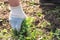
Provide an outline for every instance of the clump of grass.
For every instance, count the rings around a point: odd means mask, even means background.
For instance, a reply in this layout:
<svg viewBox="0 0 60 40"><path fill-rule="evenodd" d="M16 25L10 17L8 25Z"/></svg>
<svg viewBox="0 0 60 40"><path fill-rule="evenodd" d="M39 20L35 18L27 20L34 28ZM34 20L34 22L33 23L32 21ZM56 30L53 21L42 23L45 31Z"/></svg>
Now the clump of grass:
<svg viewBox="0 0 60 40"><path fill-rule="evenodd" d="M25 19L22 24L20 32L18 32L15 30L12 31L14 37L14 39L17 35L18 39L23 40L30 39L28 40L32 39L34 39L30 37L33 36L30 34L34 32L35 31L32 32L32 26L31 28L32 24L33 20L34 22L34 18L33 17L29 17ZM31 35L31 36L30 36L30 35Z"/></svg>

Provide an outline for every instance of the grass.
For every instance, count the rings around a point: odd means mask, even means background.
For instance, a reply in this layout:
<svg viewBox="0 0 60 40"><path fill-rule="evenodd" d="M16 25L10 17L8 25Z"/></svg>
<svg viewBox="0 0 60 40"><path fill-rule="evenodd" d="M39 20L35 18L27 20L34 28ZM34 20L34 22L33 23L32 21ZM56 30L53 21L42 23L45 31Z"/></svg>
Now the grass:
<svg viewBox="0 0 60 40"><path fill-rule="evenodd" d="M0 20L0 40L60 40L60 29L57 28L59 26L60 23L59 19L60 20L60 14L59 13L60 13L60 7L59 8L57 7L55 9L50 10L49 11L47 10L47 12L45 10L46 14L43 13L40 13L40 10L38 10L38 8L36 9L35 6L37 6L38 7L38 5L35 5L34 1L26 3L27 4L30 5L27 7L26 8L29 8L29 6L33 6L34 8L33 8L33 12L32 13L28 13L28 11L31 12L32 9L31 8L33 7L30 8L31 10L29 11L29 9L28 10L27 9L24 10L29 14L35 15L33 17L29 17L24 20L22 24L21 31L20 32L18 32L16 30L12 30L11 28L10 29L6 29L9 28L8 26L9 26L8 22L7 22L7 18L3 18L3 15L5 17L5 15L7 15L8 12L10 11L8 9L6 9L6 7L9 4L5 5L4 3L0 3L0 5L2 9L5 9L2 11L2 13L0 13L0 14L2 14L2 16ZM55 28L56 25L56 30L54 30L55 32L53 32L53 30ZM5 10L8 10L6 11L7 13L6 14L4 13L5 12ZM1 28L1 25L2 25L2 28ZM53 18L52 20L51 18ZM49 17L49 20L48 20ZM48 15L48 14L50 14ZM51 21L50 20L51 19ZM53 19L55 19L53 20ZM54 21L54 20L56 20ZM52 22L54 22L52 23ZM25 7L24 7L25 8ZM26 10L27 10L27 11ZM39 11L39 12L38 12ZM47 14L47 15L46 14ZM46 16L47 16L47 17ZM46 18L45 18L46 17ZM51 22L52 21L52 22ZM7 24L7 25L6 25ZM49 30L49 31L48 31Z"/></svg>
<svg viewBox="0 0 60 40"><path fill-rule="evenodd" d="M37 39L42 40L52 40L52 39L54 36L55 35L58 37L60 36L56 35L57 34L59 34L59 30L56 31L56 33L51 32L53 31L47 32L47 34L41 29L38 30L36 27L36 25L35 27L33 23L35 19L33 17L29 17L27 18L23 21L22 26L20 32L18 32L15 30L10 29L10 32L8 33L7 29L2 30L0 33L0 39L9 40L7 39L16 40L39 40Z"/></svg>

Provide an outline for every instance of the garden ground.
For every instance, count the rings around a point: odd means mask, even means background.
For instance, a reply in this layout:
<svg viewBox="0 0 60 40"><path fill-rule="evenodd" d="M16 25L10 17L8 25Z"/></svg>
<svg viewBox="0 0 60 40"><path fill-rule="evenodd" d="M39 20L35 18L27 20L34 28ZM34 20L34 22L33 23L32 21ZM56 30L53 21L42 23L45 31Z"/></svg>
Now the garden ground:
<svg viewBox="0 0 60 40"><path fill-rule="evenodd" d="M59 33L60 33L60 14L59 13L60 13L60 7L59 6L57 6L51 9L46 7L47 9L46 10L43 10L43 13L42 13L42 8L40 7L39 0L35 0L35 1L34 0L26 0L25 1L23 0L21 2L24 11L29 18L26 19L22 26L23 26L22 28L25 28L23 30L25 30L25 31L21 31L21 34L19 34L20 35L20 37L18 38L18 40L60 40L60 34ZM11 33L11 28L9 24L8 17L9 16L9 12L10 12L9 3L8 2L0 2L0 40L16 40L17 39L17 37L11 38L12 37L10 33ZM26 29L27 27L28 29ZM26 27L23 27L26 26ZM16 39L13 39L16 38ZM26 24L26 23L28 23ZM30 29L28 30L28 29ZM25 33L25 32L27 32ZM26 34L26 33L28 33ZM21 35L23 35L21 36ZM23 37L23 36L25 36ZM25 24L24 23L25 23ZM25 29L26 29L26 30ZM27 30L27 31L26 30Z"/></svg>

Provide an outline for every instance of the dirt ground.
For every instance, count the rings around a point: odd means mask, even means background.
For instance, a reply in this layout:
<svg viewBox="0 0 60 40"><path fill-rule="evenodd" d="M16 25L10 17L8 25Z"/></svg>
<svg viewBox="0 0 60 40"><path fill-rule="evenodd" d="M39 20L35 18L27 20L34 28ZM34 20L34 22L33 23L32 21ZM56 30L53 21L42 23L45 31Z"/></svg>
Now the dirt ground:
<svg viewBox="0 0 60 40"><path fill-rule="evenodd" d="M27 16L29 17L30 16L35 18L35 22L34 22L34 25L36 25L37 30L37 29L42 27L43 22L46 22L46 24L44 26L46 26L46 27L42 28L42 29L44 29L44 31L48 31L49 32L50 30L53 30L54 33L57 28L60 28L60 6L48 7L48 6L45 6L45 7L44 6L43 7L41 7L39 0L33 0L34 2L32 2L32 0L21 0L21 4L22 4L22 6L25 13L26 13ZM0 31L5 28L8 30L11 28L9 24L9 21L8 18L10 13L10 7L9 7L9 3L8 2L0 2ZM40 15L42 15L41 17ZM48 24L47 26L46 24ZM51 23L49 24L49 23ZM50 25L50 24L52 24ZM40 14L41 13L41 14Z"/></svg>

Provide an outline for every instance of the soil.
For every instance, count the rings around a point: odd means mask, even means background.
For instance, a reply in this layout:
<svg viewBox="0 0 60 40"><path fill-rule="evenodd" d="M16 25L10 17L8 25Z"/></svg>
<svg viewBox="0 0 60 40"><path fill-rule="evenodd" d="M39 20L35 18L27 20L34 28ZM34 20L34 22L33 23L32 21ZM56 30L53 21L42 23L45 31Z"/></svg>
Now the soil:
<svg viewBox="0 0 60 40"><path fill-rule="evenodd" d="M30 0L25 0L27 1L21 0L21 3L24 11L28 17L31 16L31 17L35 17L35 20L34 25L36 25L37 29L40 28L41 28L41 23L45 21L51 23L50 27L49 25L45 26L47 27L42 29L44 29L45 32L45 30L48 31L53 30L54 33L57 28L60 28L60 7L59 9L60 6L46 6L42 5L44 6L40 5L40 4L39 0L35 0L34 2L36 3L31 3L35 5L32 5L28 3L32 1ZM9 3L7 2L0 2L0 31L5 28L5 29L9 30L11 27L9 24L9 20L8 19L10 12ZM38 11L39 12L43 15L41 17L37 16Z"/></svg>

